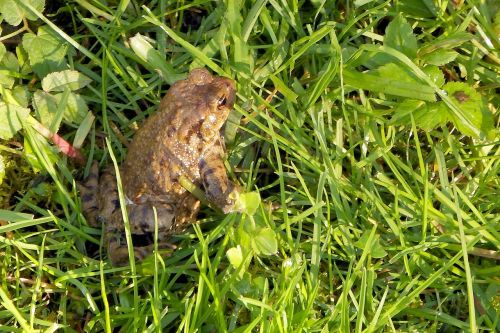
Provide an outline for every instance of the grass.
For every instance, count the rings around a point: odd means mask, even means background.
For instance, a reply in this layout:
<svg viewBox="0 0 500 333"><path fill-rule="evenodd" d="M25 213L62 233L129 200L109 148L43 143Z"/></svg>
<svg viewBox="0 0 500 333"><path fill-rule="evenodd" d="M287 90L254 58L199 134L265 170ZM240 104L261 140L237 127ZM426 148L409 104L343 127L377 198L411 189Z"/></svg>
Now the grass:
<svg viewBox="0 0 500 333"><path fill-rule="evenodd" d="M3 78L0 134L15 132L0 143L1 164L5 175L0 188L0 332L42 331L131 332L193 331L210 332L398 332L492 332L500 330L499 255L500 190L499 179L498 92L500 19L496 2L389 1L321 2L248 1L244 2L91 1L81 0L73 2L54 1L41 11L34 5L19 5L27 13L22 26L4 32L7 54L0 63ZM196 67L206 67L215 73L233 78L238 84L237 104L225 128L229 175L247 192L259 193L262 200L253 214L224 214L204 206L199 223L174 239L180 248L167 257L154 256L126 267L112 267L103 248L101 230L89 227L82 214L76 185L95 159L103 166L124 160L126 144L142 121L155 110L168 85ZM30 99L46 74L70 67L93 80L87 87L61 90L56 111L33 105ZM83 150L87 163L83 168L59 152L40 132L40 126L56 130L59 135ZM21 40L26 33L40 34L40 26L51 32L41 44L68 48L60 59L54 53L37 62L37 51ZM80 104L73 119L66 113L74 94L82 97L89 110ZM12 118L11 104L30 109L30 121ZM132 45L132 36L149 36L138 46ZM254 196L247 204L260 203ZM28 92L25 102L20 91Z"/></svg>

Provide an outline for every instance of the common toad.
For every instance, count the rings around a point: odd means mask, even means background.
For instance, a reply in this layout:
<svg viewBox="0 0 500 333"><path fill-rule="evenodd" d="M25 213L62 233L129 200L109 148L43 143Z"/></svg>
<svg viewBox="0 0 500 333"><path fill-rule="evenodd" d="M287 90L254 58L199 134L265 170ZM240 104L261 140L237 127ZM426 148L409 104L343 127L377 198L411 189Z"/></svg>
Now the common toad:
<svg viewBox="0 0 500 333"><path fill-rule="evenodd" d="M212 76L206 69L194 69L187 79L179 81L173 84L159 106L159 110L147 119L141 128L136 132L120 170L124 192L126 196L128 213L131 232L134 237L134 250L136 259L140 260L152 252L155 221L152 207L156 207L158 227L158 243L160 247L168 246L167 240L170 235L181 231L194 221L200 207L200 201L180 185L180 178L184 177L193 183L204 188L207 198L226 213L231 211L234 203L235 185L228 179L223 162L224 146L220 131L227 118L235 100L235 86L233 81L224 77ZM119 203L116 179L113 168L108 168L99 176L97 164L93 164L89 177L80 186L82 198L83 211L91 225L105 224L105 238L109 258L116 265L124 264L129 260L122 215ZM142 241L135 244L137 239Z"/></svg>

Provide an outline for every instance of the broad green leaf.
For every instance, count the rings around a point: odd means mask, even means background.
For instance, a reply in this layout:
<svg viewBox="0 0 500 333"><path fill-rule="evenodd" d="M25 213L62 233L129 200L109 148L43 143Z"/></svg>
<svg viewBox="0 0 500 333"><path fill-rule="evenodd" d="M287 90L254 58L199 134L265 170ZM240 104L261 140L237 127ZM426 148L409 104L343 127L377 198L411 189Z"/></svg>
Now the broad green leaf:
<svg viewBox="0 0 500 333"><path fill-rule="evenodd" d="M402 68L394 64L388 64L378 68L377 70L366 73L362 73L352 70L344 69L343 74L345 84L358 89L363 89L397 96L429 101L435 101L436 99L433 88L416 80L407 72Z"/></svg>
<svg viewBox="0 0 500 333"><path fill-rule="evenodd" d="M0 102L0 139L9 139L13 137L22 127L29 115L30 110L16 105Z"/></svg>
<svg viewBox="0 0 500 333"><path fill-rule="evenodd" d="M15 55L11 52L6 52L6 53L0 62L0 84L5 87L10 88L14 87L15 79L19 72L19 66L18 61Z"/></svg>
<svg viewBox="0 0 500 333"><path fill-rule="evenodd" d="M258 253L266 255L271 255L277 253L277 240L275 232L270 228L261 228L258 232L254 237L252 243L254 250Z"/></svg>
<svg viewBox="0 0 500 333"><path fill-rule="evenodd" d="M30 65L39 78L45 77L48 73L65 69L67 64L66 63L65 56L68 50L69 45L51 33L46 26L41 26L38 30L38 34L27 33L23 35L23 40L22 44L29 56Z"/></svg>
<svg viewBox="0 0 500 333"><path fill-rule="evenodd" d="M251 217L247 215L243 215L241 220L240 227L238 230L239 242L239 246L240 244L241 248L246 250L250 248L251 246L252 240L255 233L255 224L251 221Z"/></svg>
<svg viewBox="0 0 500 333"><path fill-rule="evenodd" d="M29 10L25 10L23 6L19 5L19 2L21 1L30 5L40 12L42 12L44 8L45 4L45 0L4 0L0 0L0 12L3 16L6 22L11 25L16 26L21 23L23 18L26 18L30 20L36 20L38 17L30 12Z"/></svg>
<svg viewBox="0 0 500 333"><path fill-rule="evenodd" d="M389 78L403 82L411 83L412 84L416 83L418 84L419 82L406 68L401 65L394 63L390 63L379 67L376 69L369 72L370 73L374 73L378 74L383 77Z"/></svg>
<svg viewBox="0 0 500 333"><path fill-rule="evenodd" d="M465 83L461 82L450 82L445 84L443 88L447 93L452 102L459 108L463 110L464 116L479 130L485 135L489 136L491 135L490 131L493 131L493 116L484 105L481 95L472 87ZM452 113L452 118L456 127L463 133L472 136L477 136L456 117Z"/></svg>
<svg viewBox="0 0 500 333"><path fill-rule="evenodd" d="M36 114L36 118L45 126L49 129L51 127L56 115L57 111L57 100L54 96L49 93L39 90L34 93L32 103Z"/></svg>
<svg viewBox="0 0 500 333"><path fill-rule="evenodd" d="M388 254L380 243L379 239L377 238L376 242L373 245L371 255L374 258L382 258L386 256Z"/></svg>
<svg viewBox="0 0 500 333"><path fill-rule="evenodd" d="M411 59L415 58L417 54L417 40L413 32L411 27L403 16L399 14L390 22L386 29L384 39L384 45L389 46L402 52Z"/></svg>
<svg viewBox="0 0 500 333"><path fill-rule="evenodd" d="M422 56L422 60L429 64L439 66L449 63L455 60L458 55L458 52L451 50L439 49L431 53L426 54Z"/></svg>
<svg viewBox="0 0 500 333"><path fill-rule="evenodd" d="M437 9L432 0L402 0L398 2L398 9L400 12L408 14L414 17L427 18L434 18L437 14Z"/></svg>
<svg viewBox="0 0 500 333"><path fill-rule="evenodd" d="M30 94L30 93L27 86L25 85L16 85L12 90L12 95L20 106L27 108L29 106Z"/></svg>
<svg viewBox="0 0 500 333"><path fill-rule="evenodd" d="M436 66L426 66L426 67L422 69L424 73L428 75L428 77L437 85L435 86L441 87L444 85L445 81L444 75L442 71Z"/></svg>
<svg viewBox="0 0 500 333"><path fill-rule="evenodd" d="M380 236L376 234L375 235L372 240L371 244L366 244L369 239L370 235L370 231L366 230L363 234L354 244L357 247L361 249L366 249L364 248L369 247L371 249L370 253L373 258L382 258L384 257L388 254L380 243Z"/></svg>
<svg viewBox="0 0 500 333"><path fill-rule="evenodd" d="M246 193L242 193L237 196L235 204L233 210L234 211L245 213L249 215L254 215L261 201L260 194L257 192L250 192Z"/></svg>
<svg viewBox="0 0 500 333"><path fill-rule="evenodd" d="M428 131L438 126L444 126L450 120L449 114L445 105L441 102L437 103L425 103L425 105L414 112L414 119L417 126L423 129Z"/></svg>
<svg viewBox="0 0 500 333"><path fill-rule="evenodd" d="M87 114L88 110L87 104L82 96L78 94L71 92L68 96L66 103L65 110L63 116L65 121L74 124L80 124L83 120ZM64 93L60 93L54 95L58 104L61 102L61 98Z"/></svg>
<svg viewBox="0 0 500 333"><path fill-rule="evenodd" d="M238 245L237 247L233 247L229 249L226 253L226 255L229 261L234 268L238 268L241 264L243 260L243 257L241 247Z"/></svg>
<svg viewBox="0 0 500 333"><path fill-rule="evenodd" d="M411 114L423 107L425 107L426 102L418 100L409 99L405 99L397 105L392 109L393 115L388 123L390 125L411 125Z"/></svg>
<svg viewBox="0 0 500 333"><path fill-rule="evenodd" d="M74 70L64 70L64 71L49 73L42 81L42 86L43 90L47 92L54 91L63 91L66 87L73 91L80 89L84 87L89 84L92 80L86 76Z"/></svg>
<svg viewBox="0 0 500 333"><path fill-rule="evenodd" d="M16 47L16 56L18 61L19 67L20 65L19 73L24 76L31 75L33 72L30 62L29 56L27 52L24 47L20 44Z"/></svg>
<svg viewBox="0 0 500 333"><path fill-rule="evenodd" d="M417 126L425 130L431 130L439 125L444 126L449 120L449 113L445 105L440 102L438 103L431 103L410 99L406 99L397 105L393 110L394 114L388 124L393 125L400 125L411 126L411 115L412 115Z"/></svg>
<svg viewBox="0 0 500 333"><path fill-rule="evenodd" d="M11 52L6 52L6 53L2 59L1 64L7 69L13 72L18 73L20 68L18 60L15 54Z"/></svg>

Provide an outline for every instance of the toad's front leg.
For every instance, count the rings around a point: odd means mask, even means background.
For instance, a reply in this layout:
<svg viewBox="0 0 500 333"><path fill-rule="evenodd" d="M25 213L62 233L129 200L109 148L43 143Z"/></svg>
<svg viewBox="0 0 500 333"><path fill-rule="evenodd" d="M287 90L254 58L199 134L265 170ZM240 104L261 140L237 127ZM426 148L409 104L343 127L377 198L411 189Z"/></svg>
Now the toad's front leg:
<svg viewBox="0 0 500 333"><path fill-rule="evenodd" d="M229 180L226 171L222 158L220 153L217 152L209 155L200 160L199 166L200 168L200 174L206 194L207 198L226 213L231 212L234 205L234 197L233 192L237 191L237 188L234 183Z"/></svg>

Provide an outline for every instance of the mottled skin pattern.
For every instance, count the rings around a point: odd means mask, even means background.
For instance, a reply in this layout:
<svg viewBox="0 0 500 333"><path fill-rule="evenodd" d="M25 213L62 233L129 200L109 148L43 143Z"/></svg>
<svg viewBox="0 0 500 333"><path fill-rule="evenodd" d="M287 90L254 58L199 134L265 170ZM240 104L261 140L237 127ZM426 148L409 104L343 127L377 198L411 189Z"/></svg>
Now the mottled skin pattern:
<svg viewBox="0 0 500 333"><path fill-rule="evenodd" d="M146 245L134 246L135 256L140 260L152 252L152 235L154 235L154 215L152 207L156 208L159 233L159 247L169 246L166 241L171 234L179 232L195 220L201 203L180 184L180 176L185 177L193 183L204 188L208 199L225 212L230 212L234 204L232 192L237 190L228 178L223 163L224 148L220 130L226 120L234 102L235 88L233 81L227 78L212 76L206 69L194 69L188 78L175 83L162 100L158 111L148 118L134 136L123 164L120 169L124 191L127 198L127 209L132 235L147 238ZM128 254L124 231L122 213L120 209L114 169L107 167L99 178L97 163L94 163L90 175L80 187L84 212L91 225L105 224L105 237L109 256L113 263L119 265L128 262Z"/></svg>

